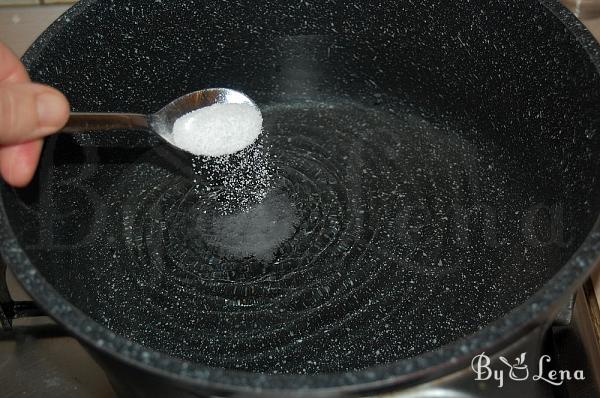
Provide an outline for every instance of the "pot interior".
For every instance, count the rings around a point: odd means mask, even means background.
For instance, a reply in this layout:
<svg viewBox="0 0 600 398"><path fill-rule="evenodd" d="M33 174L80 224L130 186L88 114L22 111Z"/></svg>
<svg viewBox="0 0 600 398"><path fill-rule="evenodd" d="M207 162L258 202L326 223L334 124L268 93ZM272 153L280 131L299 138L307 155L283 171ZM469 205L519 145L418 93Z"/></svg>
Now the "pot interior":
<svg viewBox="0 0 600 398"><path fill-rule="evenodd" d="M151 2L137 1L88 2L67 18L29 54L28 65L33 78L64 90L76 111L154 112L176 97L201 88L227 87L242 91L258 102L264 117L263 151L272 177L266 198L244 210L223 214L216 202L210 173L196 173L190 159L180 159L147 136L133 132L76 136L60 135L48 138L35 182L25 190L1 189L10 225L33 264L53 287L76 307L112 331L153 350L212 367L270 373L307 374L349 371L408 358L454 343L512 311L551 278L581 244L597 217L600 195L597 182L600 85L597 70L577 40L551 12L536 2L508 1L474 5L467 2L343 2Z"/></svg>

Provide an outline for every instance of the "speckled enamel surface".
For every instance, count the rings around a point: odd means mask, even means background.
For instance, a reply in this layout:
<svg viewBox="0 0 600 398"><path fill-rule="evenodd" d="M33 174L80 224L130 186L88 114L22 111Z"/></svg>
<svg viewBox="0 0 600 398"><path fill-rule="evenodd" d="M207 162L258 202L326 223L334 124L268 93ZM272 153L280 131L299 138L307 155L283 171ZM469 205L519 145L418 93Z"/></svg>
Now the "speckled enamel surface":
<svg viewBox="0 0 600 398"><path fill-rule="evenodd" d="M480 270L493 269L502 280L501 262L508 270L506 280L493 287L484 276L474 282L475 266L460 268L461 251L422 267L420 287L409 292L423 298L423 307L441 297L446 301L461 295L461 277L502 301L503 290L521 284L531 290L511 293L497 312L517 307L505 315L479 314L486 325L477 331L477 321L469 317L463 326L451 324L442 335L453 336L452 341L438 341L435 331L422 344L417 356L411 357L409 349L392 353L393 363L379 362L372 351L367 370L343 371L353 366L331 360L330 373L315 365L304 370L278 365L267 370L289 370L287 375L225 370L149 350L138 343L111 332L98 311L94 321L56 292L68 289L55 280L55 288L47 282L50 270L34 267L23 249L23 227L6 222L19 212L10 204L3 203L2 255L28 291L53 317L98 350L200 387L209 386L222 391L317 390L325 394L338 386L357 391L441 375L467 363L476 352L493 350L537 324L544 322L598 261L600 234L594 220L597 214L598 128L599 46L575 18L554 1L507 1L481 5L475 2L322 2L191 2L173 5L163 2L121 1L100 2L83 0L58 20L33 46L23 59L35 79L60 87L71 100L75 110L153 112L175 97L203 86L240 88L273 115L272 119L292 132L311 111L322 125L337 117L347 127L366 123L391 132L396 124L417 126L396 142L409 149L433 130L420 119L431 120L432 125L451 119L459 134L424 141L430 144L424 152L390 151L369 155L365 164L381 173L394 168L393 155L402 154L408 168L438 156L465 170L483 170L484 156L467 157L472 143L491 142L492 151L480 151L508 170L495 180L494 173L481 174L481 196L496 195L489 187L498 187L498 199L514 191L540 196L523 203L563 202L568 224L565 247L531 251L528 261L540 268L516 273L510 264L523 264L523 252L516 256L508 248L495 259L482 258ZM386 105L388 96L401 93L413 113L395 113L392 119L350 104ZM438 191L443 193L455 174L447 169L439 181L417 167L411 175L417 180L439 184ZM443 290L428 293L426 275L433 279L449 274L456 276L446 297ZM352 168L341 155L354 149L340 142L337 151L323 150L315 165L340 156L336 164ZM407 255L390 249L397 240L374 239L368 236L401 264ZM341 167L319 186L322 193L337 184ZM343 104L331 111L309 101L317 99L331 105L331 93ZM463 302L465 316L477 317L477 303ZM355 59L340 46L347 43L360 43ZM389 215L369 201L367 208L386 221ZM369 256L381 262L386 256L365 250L360 262ZM297 219L275 212L280 222L295 225ZM278 101L291 99L303 106L281 108ZM134 173L128 185L136 186L143 174ZM350 58L328 64L338 53ZM260 369L265 363L256 360L248 368ZM3 200L15 196L5 186ZM373 200L384 201L383 188ZM475 259L476 250L462 257ZM352 351L361 351L354 338ZM282 62L282 54L289 55L288 63ZM61 145L61 140L50 140L51 145ZM302 51L320 49L308 56Z"/></svg>

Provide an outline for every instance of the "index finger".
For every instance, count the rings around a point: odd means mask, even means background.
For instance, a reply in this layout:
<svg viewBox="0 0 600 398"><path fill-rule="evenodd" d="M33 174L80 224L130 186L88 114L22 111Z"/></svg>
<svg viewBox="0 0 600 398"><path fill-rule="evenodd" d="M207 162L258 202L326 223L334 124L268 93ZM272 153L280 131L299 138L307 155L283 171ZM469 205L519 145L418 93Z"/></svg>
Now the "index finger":
<svg viewBox="0 0 600 398"><path fill-rule="evenodd" d="M30 82L29 76L25 68L17 56L6 46L0 42L0 82L21 83Z"/></svg>

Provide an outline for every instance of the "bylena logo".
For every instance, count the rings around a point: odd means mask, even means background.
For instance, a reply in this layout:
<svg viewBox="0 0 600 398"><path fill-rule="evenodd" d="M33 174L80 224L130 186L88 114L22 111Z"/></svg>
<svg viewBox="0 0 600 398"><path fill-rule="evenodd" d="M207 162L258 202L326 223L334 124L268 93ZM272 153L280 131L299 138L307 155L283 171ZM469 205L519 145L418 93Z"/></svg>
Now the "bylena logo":
<svg viewBox="0 0 600 398"><path fill-rule="evenodd" d="M503 356L498 357L500 361L504 366L500 369L492 369L491 364L491 360L484 352L474 357L471 363L472 369L476 375L475 380L478 381L496 380L499 388L503 387L507 378L514 381L524 381L530 379L534 381L545 382L557 386L562 385L565 381L574 380L585 380L585 378L583 370L575 370L575 371L550 369L551 357L547 355L541 356L538 362L538 367L535 372L531 372L528 366L525 362L527 353L523 353L515 359L513 365Z"/></svg>

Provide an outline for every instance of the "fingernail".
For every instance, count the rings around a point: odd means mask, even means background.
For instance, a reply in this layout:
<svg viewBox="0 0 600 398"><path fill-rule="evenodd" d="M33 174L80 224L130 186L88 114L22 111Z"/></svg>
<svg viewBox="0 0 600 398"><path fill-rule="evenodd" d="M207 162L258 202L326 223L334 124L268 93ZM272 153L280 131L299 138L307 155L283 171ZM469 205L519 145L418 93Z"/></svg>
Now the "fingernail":
<svg viewBox="0 0 600 398"><path fill-rule="evenodd" d="M51 93L44 93L37 96L37 104L38 124L40 130L53 129L59 128L63 122L64 106L64 100L59 95Z"/></svg>

